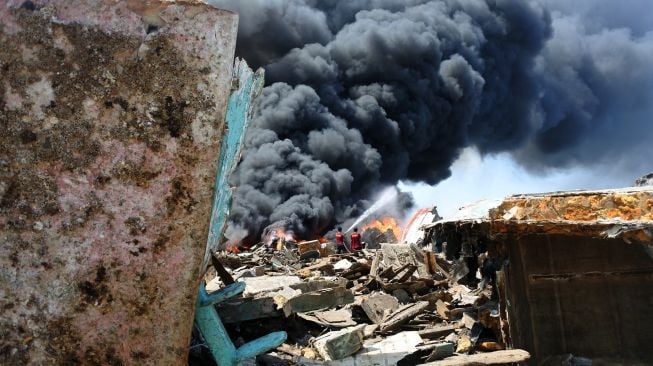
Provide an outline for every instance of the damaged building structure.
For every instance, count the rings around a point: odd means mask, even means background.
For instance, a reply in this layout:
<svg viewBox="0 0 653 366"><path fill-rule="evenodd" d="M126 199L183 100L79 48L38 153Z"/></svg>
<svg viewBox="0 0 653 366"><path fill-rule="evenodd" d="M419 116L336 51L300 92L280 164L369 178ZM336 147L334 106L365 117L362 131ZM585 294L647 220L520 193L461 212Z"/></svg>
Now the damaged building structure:
<svg viewBox="0 0 653 366"><path fill-rule="evenodd" d="M453 218L439 221L425 227L429 239L437 249L443 249L449 259L459 260L469 267L468 276L474 276L477 255L484 252L492 270L497 270L495 279L499 298L503 334L508 346L529 350L533 364L564 364L573 357L594 361L598 364L651 364L653 360L650 344L653 340L651 309L653 302L653 186L597 191L578 191L512 196L502 201L484 201L462 208Z"/></svg>
<svg viewBox="0 0 653 366"><path fill-rule="evenodd" d="M11 0L0 3L0 262L0 364L41 364L184 365L198 353L198 359L224 366L255 358L263 365L283 360L308 365L430 364L443 365L565 362L573 357L629 363L652 363L651 345L653 186L617 190L513 196L502 202L485 202L462 209L454 218L441 219L434 208L419 212L400 244L385 243L353 253L335 254L333 243L316 240L269 247L262 245L241 253L220 252L231 196L228 177L236 164L255 98L263 88L263 73L251 71L243 60L234 60L238 15L195 1ZM475 288L477 266L484 270L490 287ZM419 249L419 245L434 242L434 251Z"/></svg>

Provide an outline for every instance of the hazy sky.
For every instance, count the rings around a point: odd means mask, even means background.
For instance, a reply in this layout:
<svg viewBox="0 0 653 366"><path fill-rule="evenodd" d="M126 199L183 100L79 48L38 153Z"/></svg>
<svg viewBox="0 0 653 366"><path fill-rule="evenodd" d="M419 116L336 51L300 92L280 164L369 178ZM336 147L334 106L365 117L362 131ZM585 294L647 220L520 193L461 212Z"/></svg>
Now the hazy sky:
<svg viewBox="0 0 653 366"><path fill-rule="evenodd" d="M453 165L451 177L434 186L430 186L426 184L399 184L400 189L412 192L414 196L416 207L424 207L437 206L440 215L445 217L451 215L461 206L482 199L499 199L512 194L545 192L576 189L596 189L615 188L631 186L637 177L633 176L622 176L620 171L611 171L609 167L595 168L591 170L587 168L576 167L572 169L547 171L539 175L527 171L512 160L511 155L505 153L483 157L473 148L466 148ZM642 172L642 176L648 172Z"/></svg>

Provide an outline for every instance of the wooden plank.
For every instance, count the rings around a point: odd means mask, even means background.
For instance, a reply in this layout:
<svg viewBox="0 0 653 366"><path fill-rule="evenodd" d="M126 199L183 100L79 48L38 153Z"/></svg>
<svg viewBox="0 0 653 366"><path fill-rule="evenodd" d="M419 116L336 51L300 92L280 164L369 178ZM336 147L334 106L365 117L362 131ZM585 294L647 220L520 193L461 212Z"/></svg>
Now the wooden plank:
<svg viewBox="0 0 653 366"><path fill-rule="evenodd" d="M435 306L436 304L436 310L440 317L444 320L448 320L449 318L449 306L445 302L441 300L437 300Z"/></svg>
<svg viewBox="0 0 653 366"><path fill-rule="evenodd" d="M211 260L212 264L216 271L218 275L226 287L226 285L228 285L232 284L235 282L232 276L231 275L224 267L215 255L215 254L211 253Z"/></svg>
<svg viewBox="0 0 653 366"><path fill-rule="evenodd" d="M381 251L376 252L376 253L371 265L370 273L369 274L370 278L376 278L378 275L379 266L382 255Z"/></svg>
<svg viewBox="0 0 653 366"><path fill-rule="evenodd" d="M420 366L464 366L497 365L527 362L530 358L530 354L526 351L518 349L508 350L485 353L481 353L472 355L459 355L433 362L423 364Z"/></svg>
<svg viewBox="0 0 653 366"><path fill-rule="evenodd" d="M408 304L403 306L398 309L384 320L383 324L381 324L380 329L381 332L388 332L396 329L416 316L422 312L428 307L429 303L426 301L415 302L417 303Z"/></svg>
<svg viewBox="0 0 653 366"><path fill-rule="evenodd" d="M417 266L413 265L408 265L406 270L404 274L397 280L397 282L402 283L408 280L417 269Z"/></svg>
<svg viewBox="0 0 653 366"><path fill-rule="evenodd" d="M446 336L454 332L460 326L451 324L449 325L439 325L421 330L418 332L421 337L427 339L435 339Z"/></svg>

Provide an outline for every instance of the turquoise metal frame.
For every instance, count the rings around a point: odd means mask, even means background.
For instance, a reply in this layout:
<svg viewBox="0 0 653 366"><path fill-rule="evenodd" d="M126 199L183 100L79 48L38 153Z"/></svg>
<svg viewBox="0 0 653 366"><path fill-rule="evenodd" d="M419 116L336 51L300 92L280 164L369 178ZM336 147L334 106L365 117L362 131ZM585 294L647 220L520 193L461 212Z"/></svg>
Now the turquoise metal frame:
<svg viewBox="0 0 653 366"><path fill-rule="evenodd" d="M238 82L237 89L233 91L229 99L226 115L227 131L223 137L216 179L210 227L205 255L202 265L202 274L207 267L211 253L218 247L225 227L231 201L231 190L228 184L229 175L236 167L246 129L252 112L253 102L263 89L264 77L263 70L253 72L244 61L236 59L234 66L234 81ZM277 347L287 340L287 335L285 331L274 332L250 342L238 348L234 346L216 310L214 305L240 294L245 290L245 284L241 282L236 282L210 294L206 291L204 282L200 283L195 315L195 322L218 366L232 366L239 365L242 361Z"/></svg>
<svg viewBox="0 0 653 366"><path fill-rule="evenodd" d="M239 365L243 360L254 357L259 354L266 352L277 347L287 340L287 333L284 331L274 332L245 344L239 348L235 347L222 323L214 306L216 304L238 295L244 291L246 285L242 282L236 282L210 294L207 293L203 282L200 286L195 316L195 321L200 331L218 366L231 366Z"/></svg>

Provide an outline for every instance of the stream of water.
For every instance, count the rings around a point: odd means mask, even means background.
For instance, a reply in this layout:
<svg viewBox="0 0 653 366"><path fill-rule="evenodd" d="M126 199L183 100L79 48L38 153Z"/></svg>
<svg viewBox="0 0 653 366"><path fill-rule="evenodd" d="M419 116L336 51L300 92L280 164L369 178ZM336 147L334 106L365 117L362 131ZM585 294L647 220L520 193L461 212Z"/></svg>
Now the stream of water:
<svg viewBox="0 0 653 366"><path fill-rule="evenodd" d="M385 189L377 201L365 211L362 215L358 217L352 225L347 229L345 233L349 232L355 227L372 214L391 202L397 197L398 193L397 188L392 186Z"/></svg>

